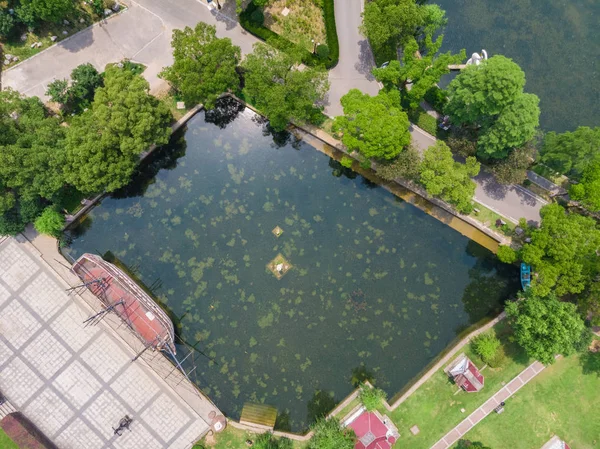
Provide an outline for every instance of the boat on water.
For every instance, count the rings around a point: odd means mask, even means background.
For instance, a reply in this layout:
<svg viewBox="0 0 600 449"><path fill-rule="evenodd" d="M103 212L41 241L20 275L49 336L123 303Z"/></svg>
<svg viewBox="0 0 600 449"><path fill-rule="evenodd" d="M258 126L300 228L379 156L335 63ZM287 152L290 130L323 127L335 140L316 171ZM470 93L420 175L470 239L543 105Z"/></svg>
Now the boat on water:
<svg viewBox="0 0 600 449"><path fill-rule="evenodd" d="M523 289L524 290L525 290L530 287L531 281L531 266L523 262L521 264L520 275L521 285Z"/></svg>
<svg viewBox="0 0 600 449"><path fill-rule="evenodd" d="M146 347L164 351L174 356L176 352L173 323L166 313L151 297L120 268L93 254L86 253L77 259L71 270L96 297L100 299L107 309L115 312L134 332Z"/></svg>

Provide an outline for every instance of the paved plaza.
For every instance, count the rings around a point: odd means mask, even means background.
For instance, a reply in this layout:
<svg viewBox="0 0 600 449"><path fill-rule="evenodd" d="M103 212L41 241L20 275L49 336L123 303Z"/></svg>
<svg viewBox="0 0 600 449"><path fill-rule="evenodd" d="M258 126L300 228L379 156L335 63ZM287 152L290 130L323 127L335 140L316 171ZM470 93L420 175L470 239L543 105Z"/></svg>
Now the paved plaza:
<svg viewBox="0 0 600 449"><path fill-rule="evenodd" d="M141 360L132 363L135 352L103 323L86 327L82 323L93 311L76 295L69 295L64 291L68 286L43 260L32 245L21 236L0 241L0 390L14 406L32 421L61 449L139 449L188 448L209 429L209 425L161 378ZM125 430L122 436L114 435L113 429L126 414L132 417L131 431Z"/></svg>

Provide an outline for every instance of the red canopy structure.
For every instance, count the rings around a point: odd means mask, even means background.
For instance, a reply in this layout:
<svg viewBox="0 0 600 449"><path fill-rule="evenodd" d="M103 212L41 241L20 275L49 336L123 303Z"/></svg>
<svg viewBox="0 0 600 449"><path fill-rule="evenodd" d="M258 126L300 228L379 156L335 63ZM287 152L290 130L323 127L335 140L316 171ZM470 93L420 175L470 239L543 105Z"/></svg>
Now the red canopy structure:
<svg viewBox="0 0 600 449"><path fill-rule="evenodd" d="M354 449L390 449L399 436L397 431L388 420L384 419L376 412L368 412L365 410L347 425L354 430L358 440Z"/></svg>
<svg viewBox="0 0 600 449"><path fill-rule="evenodd" d="M455 383L467 392L476 392L481 390L484 385L484 378L477 368L468 357L462 354L447 370L448 374L453 377Z"/></svg>

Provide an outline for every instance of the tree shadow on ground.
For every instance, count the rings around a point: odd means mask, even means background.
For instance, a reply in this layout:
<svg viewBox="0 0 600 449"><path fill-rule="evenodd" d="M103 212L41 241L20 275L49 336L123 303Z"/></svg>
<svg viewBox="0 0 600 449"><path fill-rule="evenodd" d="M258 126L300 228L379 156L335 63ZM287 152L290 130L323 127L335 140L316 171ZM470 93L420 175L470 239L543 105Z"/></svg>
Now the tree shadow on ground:
<svg viewBox="0 0 600 449"><path fill-rule="evenodd" d="M337 404L334 394L335 393L322 390L316 390L307 405L307 422L309 425L315 422L317 419L325 417Z"/></svg>

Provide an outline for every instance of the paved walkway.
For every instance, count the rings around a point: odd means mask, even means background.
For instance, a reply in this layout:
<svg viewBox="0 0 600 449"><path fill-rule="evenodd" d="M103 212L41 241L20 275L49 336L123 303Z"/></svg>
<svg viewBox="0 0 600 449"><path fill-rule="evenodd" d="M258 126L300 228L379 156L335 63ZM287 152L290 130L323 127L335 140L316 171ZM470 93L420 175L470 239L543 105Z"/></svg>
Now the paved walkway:
<svg viewBox="0 0 600 449"><path fill-rule="evenodd" d="M163 376L159 376L141 360L132 363L135 352L104 323L86 327L82 323L93 311L76 295L69 295L64 291L68 286L45 262L33 245L20 236L4 239L0 244L0 389L10 402L36 425L61 449L133 449L188 448L209 429L208 418L202 418L167 385ZM131 429L118 438L112 429L126 413L133 418Z"/></svg>
<svg viewBox="0 0 600 449"><path fill-rule="evenodd" d="M458 425L433 445L431 449L446 449L451 447L470 430L494 410L501 402L505 401L516 393L520 389L538 374L545 369L544 365L537 361L524 370L510 382L495 394L481 406L472 413Z"/></svg>

